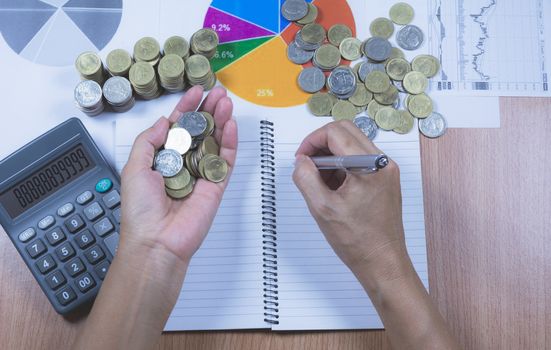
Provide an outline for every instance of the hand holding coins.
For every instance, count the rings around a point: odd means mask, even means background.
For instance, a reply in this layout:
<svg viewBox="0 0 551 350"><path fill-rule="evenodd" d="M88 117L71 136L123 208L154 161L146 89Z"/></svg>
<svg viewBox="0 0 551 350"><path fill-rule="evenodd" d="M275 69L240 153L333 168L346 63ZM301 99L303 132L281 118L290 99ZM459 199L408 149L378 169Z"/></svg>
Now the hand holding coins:
<svg viewBox="0 0 551 350"><path fill-rule="evenodd" d="M184 112L173 125L169 131L163 150L159 151L155 157L153 167L157 171L164 177L166 193L173 199L183 199L192 193L198 178L217 183L224 181L228 174L229 168L227 162L219 156L220 148L213 135L215 131L215 119L209 112Z"/></svg>

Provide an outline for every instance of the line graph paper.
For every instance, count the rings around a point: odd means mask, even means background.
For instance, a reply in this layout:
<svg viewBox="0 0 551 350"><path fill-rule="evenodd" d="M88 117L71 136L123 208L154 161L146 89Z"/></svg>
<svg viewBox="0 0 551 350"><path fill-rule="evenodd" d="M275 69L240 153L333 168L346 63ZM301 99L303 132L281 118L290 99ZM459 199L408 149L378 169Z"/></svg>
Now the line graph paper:
<svg viewBox="0 0 551 350"><path fill-rule="evenodd" d="M549 70L551 66L551 36L546 36L551 28L550 4L548 0L517 1L513 0L428 0L429 8L429 23L428 44L430 53L440 59L442 66L440 74L431 81L431 89L435 91L496 96L551 96L549 84Z"/></svg>

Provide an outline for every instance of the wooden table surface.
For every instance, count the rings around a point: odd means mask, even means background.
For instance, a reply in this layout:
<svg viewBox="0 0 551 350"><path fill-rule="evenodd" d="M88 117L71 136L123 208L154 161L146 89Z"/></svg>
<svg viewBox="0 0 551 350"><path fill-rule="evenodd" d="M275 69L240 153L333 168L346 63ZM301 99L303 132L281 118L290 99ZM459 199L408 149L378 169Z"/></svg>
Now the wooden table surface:
<svg viewBox="0 0 551 350"><path fill-rule="evenodd" d="M463 347L469 349L551 349L551 100L531 98L501 98L502 129L451 129L446 136L437 140L422 140L423 171L430 286L431 294ZM66 320L55 313L5 234L0 231L0 349L67 349L84 321L84 317ZM164 333L158 349L390 349L384 331L307 332L282 334L259 331L227 332Z"/></svg>

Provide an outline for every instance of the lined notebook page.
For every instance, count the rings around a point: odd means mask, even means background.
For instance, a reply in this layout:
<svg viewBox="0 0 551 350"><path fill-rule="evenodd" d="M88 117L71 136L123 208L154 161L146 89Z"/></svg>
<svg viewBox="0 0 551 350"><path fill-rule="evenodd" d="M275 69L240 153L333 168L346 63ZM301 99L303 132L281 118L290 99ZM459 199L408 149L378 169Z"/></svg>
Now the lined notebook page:
<svg viewBox="0 0 551 350"><path fill-rule="evenodd" d="M177 303L165 327L165 331L182 330L200 330L266 328L263 315L262 262L260 161L259 121L253 118L239 117L239 148L236 167L220 208L205 242L193 258ZM122 119L117 121L116 134L116 159L119 172L127 161L130 149L136 135L152 124L152 121L140 122Z"/></svg>
<svg viewBox="0 0 551 350"><path fill-rule="evenodd" d="M311 130L297 130L305 127L297 126L317 123L316 127L321 126L320 121L307 123L297 122L293 135L285 131L290 130L289 125L275 121L276 146L277 226L278 247L279 325L273 327L274 330L302 330L383 328L382 323L367 295L355 277L334 253L310 214L302 197L291 178L294 167L294 155L302 139ZM403 215L408 251L424 284L428 286L427 265L419 139L418 131L414 131L408 135L380 134L377 143L378 147L395 160L400 165L403 202Z"/></svg>

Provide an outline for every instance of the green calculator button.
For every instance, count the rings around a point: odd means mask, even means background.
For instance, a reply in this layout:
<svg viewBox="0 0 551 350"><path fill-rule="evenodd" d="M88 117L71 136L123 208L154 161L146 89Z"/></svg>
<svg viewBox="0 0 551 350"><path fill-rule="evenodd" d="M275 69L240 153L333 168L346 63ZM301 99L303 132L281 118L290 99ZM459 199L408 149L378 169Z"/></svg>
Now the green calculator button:
<svg viewBox="0 0 551 350"><path fill-rule="evenodd" d="M112 188L113 184L113 183L110 179L106 178L99 180L95 187L95 190L100 193L104 193L108 191Z"/></svg>

